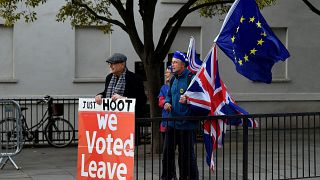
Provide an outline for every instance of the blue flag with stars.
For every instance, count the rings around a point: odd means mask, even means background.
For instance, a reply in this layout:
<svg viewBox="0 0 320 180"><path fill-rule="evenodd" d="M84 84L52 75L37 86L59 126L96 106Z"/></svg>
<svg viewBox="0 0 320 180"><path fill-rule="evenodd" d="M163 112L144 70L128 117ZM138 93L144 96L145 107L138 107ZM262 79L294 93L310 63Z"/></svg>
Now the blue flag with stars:
<svg viewBox="0 0 320 180"><path fill-rule="evenodd" d="M216 43L220 48L234 63L238 72L252 81L258 81L267 83L271 83L272 77L271 69L276 62L280 60L285 61L290 56L289 53L285 47L275 35L261 14L255 0L235 0L225 19L219 34L215 40Z"/></svg>

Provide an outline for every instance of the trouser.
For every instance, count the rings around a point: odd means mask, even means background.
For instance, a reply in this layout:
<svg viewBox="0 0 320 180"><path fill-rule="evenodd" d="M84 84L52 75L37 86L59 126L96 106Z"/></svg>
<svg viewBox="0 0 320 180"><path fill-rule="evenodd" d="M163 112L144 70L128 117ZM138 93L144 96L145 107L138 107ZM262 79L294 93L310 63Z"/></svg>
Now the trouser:
<svg viewBox="0 0 320 180"><path fill-rule="evenodd" d="M199 178L198 168L194 151L195 135L194 130L183 130L175 129L171 127L167 127L167 130L165 136L163 152L162 171L161 179L168 180L175 179L175 150L178 145L179 156L178 154L179 174L179 179L184 180L198 180Z"/></svg>

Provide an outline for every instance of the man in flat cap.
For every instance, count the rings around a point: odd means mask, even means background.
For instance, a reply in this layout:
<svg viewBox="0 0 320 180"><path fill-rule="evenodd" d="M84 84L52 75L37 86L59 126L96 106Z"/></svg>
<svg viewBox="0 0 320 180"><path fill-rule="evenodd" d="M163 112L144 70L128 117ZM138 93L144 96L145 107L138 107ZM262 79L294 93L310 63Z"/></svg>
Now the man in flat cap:
<svg viewBox="0 0 320 180"><path fill-rule="evenodd" d="M175 179L175 175L173 171L175 168L175 152L176 146L178 146L179 154L178 158L179 170L179 179L198 180L199 176L197 164L194 150L195 138L195 133L194 131L197 127L198 123L197 121L179 120L174 121L168 121L168 125L165 134L163 154L163 164L161 179L164 180L168 180ZM187 56L183 53L177 50L173 55L172 63L172 67L174 75L170 81L170 86L166 98L165 97L164 109L169 112L169 117L192 116L191 111L188 104L185 96L183 95L191 81L193 75L187 68L189 62Z"/></svg>
<svg viewBox="0 0 320 180"><path fill-rule="evenodd" d="M143 82L141 78L132 72L127 69L126 64L127 57L120 53L115 53L105 61L109 64L110 74L106 78L105 83L105 87L104 91L96 95L95 100L97 104L102 104L102 98L111 98L114 100L121 98L136 98L136 106L135 113L136 117L143 117L145 113L145 107L147 99L145 94Z"/></svg>

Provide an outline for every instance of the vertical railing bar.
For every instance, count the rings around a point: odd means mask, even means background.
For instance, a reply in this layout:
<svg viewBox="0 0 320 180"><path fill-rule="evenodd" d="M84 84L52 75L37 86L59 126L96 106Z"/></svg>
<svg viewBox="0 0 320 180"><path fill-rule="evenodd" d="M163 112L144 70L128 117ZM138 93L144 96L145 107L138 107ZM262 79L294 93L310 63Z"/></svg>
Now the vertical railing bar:
<svg viewBox="0 0 320 180"><path fill-rule="evenodd" d="M42 112L42 116L41 117L45 116L44 115L44 105L45 104L41 103ZM42 128L41 131L43 132L44 128L43 130L43 126L40 128ZM43 135L43 133L41 134ZM42 137L43 140L43 136ZM40 120L41 122L41 119ZM38 122L37 121L37 123L38 123ZM32 127L32 126L31 125L31 127Z"/></svg>
<svg viewBox="0 0 320 180"><path fill-rule="evenodd" d="M248 178L248 123L246 119L242 119L243 125L243 135L242 139L243 138L242 142L243 146L242 144L243 154L243 161L242 159L243 165L242 170L243 180L247 180Z"/></svg>
<svg viewBox="0 0 320 180"><path fill-rule="evenodd" d="M27 107L27 102L26 104L27 100L26 98L26 97L22 99L24 100L21 100L21 102L19 102L20 105L23 105L21 104L20 103L24 102L23 106L26 107ZM23 111L25 112L21 112L23 113L26 120L29 119L26 113L27 113L27 110ZM32 127L32 117L31 120L31 126L29 127ZM27 141L27 138L26 139Z"/></svg>
<svg viewBox="0 0 320 180"><path fill-rule="evenodd" d="M154 149L153 145L154 133L152 131L152 125L156 122L155 119L150 119L151 127L151 141L150 139L151 147L151 179L153 179L153 173L154 175L153 167L154 169L153 165L154 161L153 160L153 153ZM161 143L163 139L162 137L163 133L162 135L163 132L160 132L159 141L158 139L159 143L159 170L159 177L161 177L161 167L160 163L161 159L161 150L162 146ZM160 121L160 127L161 125L162 119L158 121Z"/></svg>
<svg viewBox="0 0 320 180"><path fill-rule="evenodd" d="M238 180L238 175L239 177L238 170L238 126L236 126L235 130L236 128L236 179Z"/></svg>
<svg viewBox="0 0 320 180"><path fill-rule="evenodd" d="M265 179L267 179L268 172L267 174L268 167L267 165L268 159L268 155L267 150L268 144L267 140L268 142L268 129L267 124L268 120L267 122L268 118L266 116L265 119L266 121L265 125L266 123L265 127L266 131L265 129L266 135L265 150L266 154L265 163L265 170L266 168L265 173Z"/></svg>
<svg viewBox="0 0 320 180"><path fill-rule="evenodd" d="M316 170L317 165L316 167L317 162L316 164L317 161L316 156L316 116L314 113L314 173L316 177L317 175L317 170L316 172L317 168Z"/></svg>
<svg viewBox="0 0 320 180"><path fill-rule="evenodd" d="M298 170L299 172L298 163L298 156L299 158L298 153L298 143L299 145L298 140L298 132L299 134L298 129L299 129L298 126L299 122L298 124L299 120L298 122L298 116L296 116L296 178L298 178Z"/></svg>
<svg viewBox="0 0 320 180"><path fill-rule="evenodd" d="M261 117L259 117L259 180L261 179L261 150L262 144L261 146L262 143L261 128L262 130L261 125L262 125L261 121Z"/></svg>
<svg viewBox="0 0 320 180"><path fill-rule="evenodd" d="M255 155L255 129L253 125L253 123L255 120L256 119L252 118L252 122L253 120L252 125L252 133L253 131L252 136L252 143L253 147L252 154L252 179L254 180L254 174L255 160L254 153Z"/></svg>
<svg viewBox="0 0 320 180"><path fill-rule="evenodd" d="M153 180L154 178L154 153L153 155L154 149L153 145L154 133L152 131L152 126L154 122L155 124L155 120L153 119L149 119L151 126L151 141L150 139L151 147L151 179ZM159 141L159 156L161 153L161 149L162 132L160 132L160 136L158 137L161 138L157 141ZM161 121L160 119L160 127L161 125L162 119ZM161 161L159 157L159 162ZM160 171L159 174L160 176ZM160 169L160 166L159 167Z"/></svg>
<svg viewBox="0 0 320 180"><path fill-rule="evenodd" d="M290 124L289 126L290 136L289 140L290 139L289 143L290 141L290 179L292 179L292 157L293 159L292 154L292 117L290 114L289 119L289 124Z"/></svg>
<svg viewBox="0 0 320 180"><path fill-rule="evenodd" d="M231 153L232 145L232 134L231 125L229 125L230 132L230 136L229 140L230 138L229 151L229 155L230 153L229 160L229 170L230 168L229 173L229 180L231 180L232 173L231 175L232 168L231 163L232 165L232 151Z"/></svg>
<svg viewBox="0 0 320 180"><path fill-rule="evenodd" d="M68 122L72 123L71 122L70 120L71 118L71 114L70 116L71 112L70 114L70 108L71 104L70 106L71 100L70 99L66 99L67 103L67 108L68 116L67 114L68 120L67 118ZM68 133L69 131L71 129L68 129ZM72 133L73 133L73 132L72 131Z"/></svg>
<svg viewBox="0 0 320 180"><path fill-rule="evenodd" d="M139 142L138 144L139 139L136 140L134 141L138 143L136 145L135 143L136 152L135 157L136 155L136 179L138 180L139 178L138 179L139 170L138 172L138 167L139 163L138 165L139 157L139 150L138 146ZM140 135L136 136L138 138L139 136ZM139 128L138 125L137 128Z"/></svg>
<svg viewBox="0 0 320 180"><path fill-rule="evenodd" d="M205 154L204 150L205 151L204 136L204 131L203 127L204 123L204 120L201 120L201 122L202 122L200 127L201 131L200 132L202 135L202 142L203 140L202 147L202 175L204 180L204 174L205 176L204 172L206 160L205 158Z"/></svg>
<svg viewBox="0 0 320 180"><path fill-rule="evenodd" d="M286 144L287 146L286 139L286 128L287 130L286 120L287 116L283 116L283 119L284 123L283 121L284 128L283 132L284 136L284 144L283 142L284 148L284 177L286 180L287 175L286 177Z"/></svg>
<svg viewBox="0 0 320 180"><path fill-rule="evenodd" d="M36 120L38 123L39 119L39 104L37 104L38 99L34 99L36 100ZM32 127L32 126L33 125L29 126ZM27 121L26 122L27 124ZM30 131L31 131L31 130L30 129Z"/></svg>
<svg viewBox="0 0 320 180"><path fill-rule="evenodd" d="M162 163L163 150L164 142L164 138L162 137L159 137L163 140L161 145L161 141L159 141L159 145L161 149L161 153L160 151L158 158L159 158L159 164L158 162L159 166L159 179L161 179L162 168L162 164L161 161ZM168 126L167 124L168 124L167 120L165 120L166 122L166 130ZM154 134L153 131L152 134ZM165 135L165 132L163 132L164 133ZM153 141L152 144L153 146ZM164 134L161 135L162 136ZM163 119L162 120L163 122ZM154 120L153 121L154 123Z"/></svg>
<svg viewBox="0 0 320 180"><path fill-rule="evenodd" d="M75 103L76 99L75 98L71 98L73 99L70 99L69 103L71 104L69 105L73 107L73 110L72 110L70 106L70 114L72 111L74 112L73 114L73 118L71 118L71 115L69 120L70 122L73 126L74 128L72 134L73 132L73 143L76 143L76 138L77 140L76 135L76 128L77 130L76 125L74 122L75 116L76 116L75 111L76 106L75 108L76 101Z"/></svg>
<svg viewBox="0 0 320 180"><path fill-rule="evenodd" d="M304 156L304 117L306 116L302 115L302 122L301 120L302 128L302 177L306 177L304 175L305 165L304 159L305 161Z"/></svg>
<svg viewBox="0 0 320 180"><path fill-rule="evenodd" d="M64 109L65 99L66 98L62 98L63 109ZM63 135L63 141L66 141L65 134L64 132ZM65 130L65 127L63 123L63 128L62 126L63 130ZM64 114L66 113L63 113L62 117L64 118L65 117ZM64 112L64 110L62 111ZM58 99L58 101L59 101L59 100ZM68 114L68 116L69 116L69 115ZM69 122L69 119L68 120Z"/></svg>
<svg viewBox="0 0 320 180"><path fill-rule="evenodd" d="M77 110L76 105L76 99L74 99L73 103L74 101L73 106L74 116L73 123L75 128L74 131L74 139L76 142L76 137L79 137L75 135L77 134L76 133L77 131L75 125L76 127L76 108Z"/></svg>
<svg viewBox="0 0 320 180"><path fill-rule="evenodd" d="M143 167L144 171L144 180L146 180L146 148L147 134L146 136L147 127L145 126L142 128L142 132L144 140L143 148L144 156L143 155L144 163L143 161L144 169ZM145 119L143 124L145 125L146 123L146 121Z"/></svg>
<svg viewBox="0 0 320 180"><path fill-rule="evenodd" d="M33 119L33 112L32 114L33 110L33 99L30 99L30 112L29 110L30 114L30 118L32 122ZM26 107L26 106L25 105L25 107ZM22 134L22 136L23 136L23 135Z"/></svg>
<svg viewBox="0 0 320 180"><path fill-rule="evenodd" d="M174 137L173 135L174 139L173 144L175 145L177 142L176 135L177 131L176 133L176 122L177 124L176 119L174 119L173 132L174 130ZM174 155L174 167L176 167L176 159L175 161L176 157L175 159L175 153ZM169 169L169 166L166 166L167 170L166 172L168 173L169 171L168 167ZM176 150L176 146L174 146L173 150L174 149L175 152Z"/></svg>
<svg viewBox="0 0 320 180"><path fill-rule="evenodd" d="M274 157L273 158L274 152L273 146L274 138L274 133L273 135L274 127L274 116L270 117L272 118L272 125L271 129L272 135L272 142L271 140L272 144L271 142L272 150L272 154L271 152L272 159L271 157L272 160L272 164L271 169L272 175L271 173L272 177L271 177L273 180L273 173L274 175L273 171Z"/></svg>
<svg viewBox="0 0 320 180"><path fill-rule="evenodd" d="M218 157L218 150L219 146L218 142L218 138L216 136L217 149L215 149L216 152L215 157L216 162L215 165L215 173L214 173L216 177L216 180L218 180L218 164L219 166ZM220 126L219 125L219 121L217 118L215 122L216 122L216 127ZM212 150L214 151L214 149Z"/></svg>
<svg viewBox="0 0 320 180"><path fill-rule="evenodd" d="M222 164L222 176L224 180L225 178L225 171L224 173L225 166L224 168L225 164L225 147L224 146L225 142L223 142L222 153L223 158L222 161L223 161ZM223 129L228 129L225 127L225 123L223 123Z"/></svg>
<svg viewBox="0 0 320 180"><path fill-rule="evenodd" d="M280 171L281 173L280 168L280 139L281 141L280 134L280 116L277 117L278 121L278 139L277 137L278 141L278 179L280 179Z"/></svg>
<svg viewBox="0 0 320 180"><path fill-rule="evenodd" d="M310 156L310 115L308 115L308 169L309 173L308 177L312 176L311 175L311 171L309 170L311 170L310 165L311 167Z"/></svg>

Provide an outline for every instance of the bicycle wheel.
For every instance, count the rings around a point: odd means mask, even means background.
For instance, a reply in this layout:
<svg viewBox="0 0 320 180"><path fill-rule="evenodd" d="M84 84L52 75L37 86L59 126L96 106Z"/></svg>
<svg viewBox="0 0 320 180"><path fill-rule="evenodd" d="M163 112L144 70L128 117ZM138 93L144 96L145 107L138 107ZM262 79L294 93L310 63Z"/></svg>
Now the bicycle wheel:
<svg viewBox="0 0 320 180"><path fill-rule="evenodd" d="M14 149L16 148L18 144L18 140L17 122L15 118L7 118L5 119L0 121L0 143L1 149Z"/></svg>
<svg viewBox="0 0 320 180"><path fill-rule="evenodd" d="M72 141L74 136L74 129L70 122L64 119L60 118L55 118L51 120L50 120L48 124L46 125L45 130L45 136L48 143L54 147L56 147L60 148L68 146Z"/></svg>

